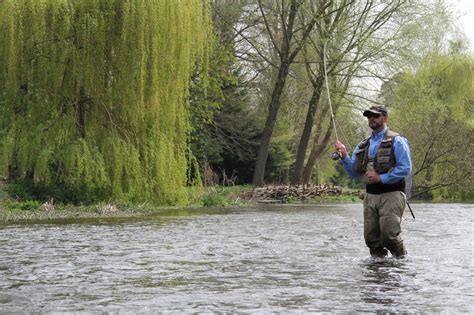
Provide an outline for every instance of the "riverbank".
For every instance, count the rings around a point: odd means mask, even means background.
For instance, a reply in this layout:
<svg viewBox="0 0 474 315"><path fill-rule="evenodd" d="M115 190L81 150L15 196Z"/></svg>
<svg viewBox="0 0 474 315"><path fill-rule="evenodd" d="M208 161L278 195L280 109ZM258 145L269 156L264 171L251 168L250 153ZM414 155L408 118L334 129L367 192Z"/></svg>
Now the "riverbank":
<svg viewBox="0 0 474 315"><path fill-rule="evenodd" d="M200 201L185 207L173 206L158 206L147 203L135 204L126 204L112 201L86 205L78 205L58 203L54 199L44 202L33 200L15 200L2 193L0 200L0 224L7 224L37 221L45 222L55 220L82 219L93 218L116 219L157 215L170 216L191 215L197 213L218 213L230 208L253 206L260 203L286 203L290 204L301 203L317 204L326 203L355 202L359 201L358 191L340 188L340 193L334 193L334 190L326 190L332 193L310 194L311 190L306 189L301 198L294 194L295 189L288 189L290 198L283 194L281 199L269 199L267 195L262 195L262 189L255 189L251 186L235 186L227 187L217 186L207 188ZM276 190L274 186L264 188L281 194L281 190Z"/></svg>

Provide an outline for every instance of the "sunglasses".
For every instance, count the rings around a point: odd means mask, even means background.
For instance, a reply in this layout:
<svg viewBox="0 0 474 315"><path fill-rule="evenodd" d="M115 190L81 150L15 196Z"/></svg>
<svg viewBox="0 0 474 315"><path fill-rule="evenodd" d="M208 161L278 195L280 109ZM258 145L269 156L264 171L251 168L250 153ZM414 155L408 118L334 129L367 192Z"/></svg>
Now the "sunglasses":
<svg viewBox="0 0 474 315"><path fill-rule="evenodd" d="M367 119L374 118L378 118L382 115L378 114L369 114L371 115L367 115Z"/></svg>

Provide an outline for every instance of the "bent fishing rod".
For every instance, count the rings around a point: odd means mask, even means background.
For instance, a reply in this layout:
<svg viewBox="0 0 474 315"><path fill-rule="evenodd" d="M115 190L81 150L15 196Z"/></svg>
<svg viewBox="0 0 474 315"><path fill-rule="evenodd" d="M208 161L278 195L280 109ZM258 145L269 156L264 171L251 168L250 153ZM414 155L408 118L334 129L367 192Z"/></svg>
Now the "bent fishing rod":
<svg viewBox="0 0 474 315"><path fill-rule="evenodd" d="M336 141L339 141L339 137L338 137L334 113L331 100L329 86L328 81L327 68L326 61L327 57L326 56L327 52L326 43L324 43L323 48L323 61L324 73L327 96L330 110L332 125L333 123L333 128L335 133ZM331 158L334 160L339 160L340 156L339 152L336 151L331 154Z"/></svg>

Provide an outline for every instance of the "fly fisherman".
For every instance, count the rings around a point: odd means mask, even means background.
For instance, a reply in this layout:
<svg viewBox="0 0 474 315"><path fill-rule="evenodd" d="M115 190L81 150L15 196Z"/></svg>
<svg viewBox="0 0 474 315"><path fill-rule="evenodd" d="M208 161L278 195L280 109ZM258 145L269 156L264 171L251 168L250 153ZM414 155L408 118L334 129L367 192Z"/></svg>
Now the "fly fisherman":
<svg viewBox="0 0 474 315"><path fill-rule="evenodd" d="M387 128L388 116L387 110L381 106L374 106L363 112L363 116L367 117L369 126L372 130L371 136L358 144L349 158L345 145L338 140L335 145L344 166L349 175L354 178L361 178L366 184L366 194L364 200L364 236L366 244L370 250L370 254L374 257L383 257L387 255L389 250L393 257L403 258L407 253L401 235L401 220L407 201L404 191L405 187L405 177L411 174L412 165L408 140Z"/></svg>

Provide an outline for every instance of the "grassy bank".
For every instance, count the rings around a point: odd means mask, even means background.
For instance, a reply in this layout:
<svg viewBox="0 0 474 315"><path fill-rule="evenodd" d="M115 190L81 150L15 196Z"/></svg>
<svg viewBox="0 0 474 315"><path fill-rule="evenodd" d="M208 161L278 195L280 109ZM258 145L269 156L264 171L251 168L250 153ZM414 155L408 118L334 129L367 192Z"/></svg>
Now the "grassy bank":
<svg viewBox="0 0 474 315"><path fill-rule="evenodd" d="M151 215L170 215L174 216L185 215L204 212L222 212L226 208L251 206L257 204L258 200L252 199L253 186L237 186L227 187L217 186L206 189L200 200L186 207L170 206L158 206L148 203L134 204L111 201L92 204L82 205L65 204L57 202L53 199L43 202L36 200L18 200L8 195L4 189L0 189L0 223L8 223L21 222L87 218L122 218L137 217ZM360 200L353 192L348 192L351 194L343 194L335 196L326 196L303 201L307 203L355 202ZM301 203L301 200L288 200L288 203Z"/></svg>

